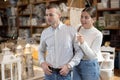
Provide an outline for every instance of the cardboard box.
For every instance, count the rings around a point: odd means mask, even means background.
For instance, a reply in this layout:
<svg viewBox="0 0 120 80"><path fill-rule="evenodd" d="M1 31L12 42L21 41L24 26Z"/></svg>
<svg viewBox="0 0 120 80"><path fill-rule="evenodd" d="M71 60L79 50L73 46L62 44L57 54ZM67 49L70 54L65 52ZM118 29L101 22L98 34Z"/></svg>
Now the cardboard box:
<svg viewBox="0 0 120 80"><path fill-rule="evenodd" d="M99 9L103 9L104 7L102 3L97 3L97 8Z"/></svg>
<svg viewBox="0 0 120 80"><path fill-rule="evenodd" d="M112 0L109 2L114 3L112 2L119 3L120 1L120 0Z"/></svg>
<svg viewBox="0 0 120 80"><path fill-rule="evenodd" d="M105 27L105 18L103 17L99 17L99 26L104 27Z"/></svg>
<svg viewBox="0 0 120 80"><path fill-rule="evenodd" d="M111 8L120 8L120 2L111 2Z"/></svg>
<svg viewBox="0 0 120 80"><path fill-rule="evenodd" d="M112 28L116 28L120 27L120 14L107 14L105 15L106 27Z"/></svg>

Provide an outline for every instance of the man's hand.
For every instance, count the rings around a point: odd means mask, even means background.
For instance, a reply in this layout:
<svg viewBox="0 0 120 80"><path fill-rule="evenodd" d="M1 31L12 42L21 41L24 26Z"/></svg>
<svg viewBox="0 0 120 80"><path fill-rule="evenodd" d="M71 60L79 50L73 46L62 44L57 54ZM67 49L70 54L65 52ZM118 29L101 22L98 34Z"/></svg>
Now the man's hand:
<svg viewBox="0 0 120 80"><path fill-rule="evenodd" d="M70 64L67 64L61 67L59 68L61 68L60 73L61 75L66 76L69 72L71 69L67 66Z"/></svg>
<svg viewBox="0 0 120 80"><path fill-rule="evenodd" d="M41 66L45 73L46 74L51 75L52 74L52 70L49 69L49 66L52 66L48 63L46 62L42 62L44 63L41 63Z"/></svg>

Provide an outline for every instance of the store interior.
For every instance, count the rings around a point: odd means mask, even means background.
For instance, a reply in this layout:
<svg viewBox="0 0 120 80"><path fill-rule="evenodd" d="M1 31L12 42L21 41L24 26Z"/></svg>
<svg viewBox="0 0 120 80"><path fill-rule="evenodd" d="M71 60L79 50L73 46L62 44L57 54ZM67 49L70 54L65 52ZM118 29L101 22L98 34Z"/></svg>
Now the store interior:
<svg viewBox="0 0 120 80"><path fill-rule="evenodd" d="M92 6L96 7L97 11L96 17L97 17L95 25L95 27L103 33L103 42L101 46L101 50L103 57L103 58L110 57L110 60L108 60L102 61L100 65L101 69L101 73L100 80L120 80L120 0L0 0L0 64L1 68L0 73L0 80L6 80L4 79L11 80L44 80L44 73L41 67L40 66L38 59L38 48L42 31L46 28L50 26L46 24L44 16L45 16L45 9L46 5L53 3L58 4L61 10L62 14L61 19L64 24L69 25L76 27L80 23L79 18L80 20L80 13L85 7ZM109 55L105 54L109 52Z"/></svg>

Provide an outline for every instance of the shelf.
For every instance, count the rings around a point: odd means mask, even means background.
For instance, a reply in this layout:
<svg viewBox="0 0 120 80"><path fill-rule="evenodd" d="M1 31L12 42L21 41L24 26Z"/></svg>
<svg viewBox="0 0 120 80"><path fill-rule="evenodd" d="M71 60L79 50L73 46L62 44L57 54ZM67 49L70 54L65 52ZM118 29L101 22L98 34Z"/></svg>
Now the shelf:
<svg viewBox="0 0 120 80"><path fill-rule="evenodd" d="M32 3L30 4L36 5L42 3L53 2L58 2L60 0L49 0L51 1L47 0L49 1L41 1Z"/></svg>
<svg viewBox="0 0 120 80"><path fill-rule="evenodd" d="M116 51L120 51L120 48L115 48Z"/></svg>
<svg viewBox="0 0 120 80"><path fill-rule="evenodd" d="M99 12L100 11L120 11L120 8L105 8L104 9L100 9L96 10Z"/></svg>
<svg viewBox="0 0 120 80"><path fill-rule="evenodd" d="M0 10L3 10L7 8L8 7L0 7Z"/></svg>
<svg viewBox="0 0 120 80"><path fill-rule="evenodd" d="M24 3L26 4L20 4L16 6L18 7L23 7L29 5L28 3Z"/></svg>
<svg viewBox="0 0 120 80"><path fill-rule="evenodd" d="M5 28L9 25L0 25L0 28Z"/></svg>
<svg viewBox="0 0 120 80"><path fill-rule="evenodd" d="M5 1L1 2L0 0L0 8L3 9L7 8L12 6L9 2L8 0L7 1L3 2Z"/></svg>
<svg viewBox="0 0 120 80"><path fill-rule="evenodd" d="M42 1L30 3L30 4L37 5L35 4L47 3L54 2L58 2L60 0L45 0L47 1ZM29 3L23 3L25 4L20 4L16 6L18 7L23 7L29 5Z"/></svg>
<svg viewBox="0 0 120 80"><path fill-rule="evenodd" d="M35 5L43 3L46 3L46 1L41 1L32 3L31 4Z"/></svg>
<svg viewBox="0 0 120 80"><path fill-rule="evenodd" d="M19 26L19 28L32 28L29 26Z"/></svg>
<svg viewBox="0 0 120 80"><path fill-rule="evenodd" d="M116 27L107 27L103 29L115 30L120 30L120 28Z"/></svg>
<svg viewBox="0 0 120 80"><path fill-rule="evenodd" d="M32 28L35 28L47 28L48 26L49 25L41 26L32 26L31 24ZM30 26L21 26L18 28L31 28Z"/></svg>
<svg viewBox="0 0 120 80"><path fill-rule="evenodd" d="M49 26L47 25L43 26L31 26L34 28L47 28Z"/></svg>
<svg viewBox="0 0 120 80"><path fill-rule="evenodd" d="M18 14L18 16L30 16L30 14Z"/></svg>

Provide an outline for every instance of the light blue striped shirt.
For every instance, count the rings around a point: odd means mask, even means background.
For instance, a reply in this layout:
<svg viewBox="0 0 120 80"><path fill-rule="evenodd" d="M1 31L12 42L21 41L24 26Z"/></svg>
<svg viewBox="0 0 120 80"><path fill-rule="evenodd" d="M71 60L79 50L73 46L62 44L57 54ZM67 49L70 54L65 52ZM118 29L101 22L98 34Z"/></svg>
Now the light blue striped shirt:
<svg viewBox="0 0 120 80"><path fill-rule="evenodd" d="M83 54L80 49L76 41L75 40L75 35L76 31L73 27L69 27L64 24L61 22L57 28L55 29L51 27L51 26L44 30L41 35L40 44L39 49L38 47L39 53L39 60L41 64L42 62L46 61L50 64L55 68L57 68L66 64L70 64L71 66L72 67L78 64L79 64L80 61L83 56ZM73 45L74 47L76 52L74 56L73 54ZM47 50L47 54L45 59L44 57L44 54Z"/></svg>

